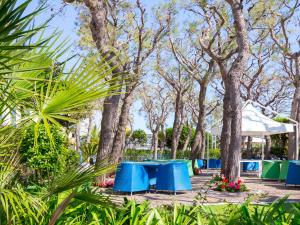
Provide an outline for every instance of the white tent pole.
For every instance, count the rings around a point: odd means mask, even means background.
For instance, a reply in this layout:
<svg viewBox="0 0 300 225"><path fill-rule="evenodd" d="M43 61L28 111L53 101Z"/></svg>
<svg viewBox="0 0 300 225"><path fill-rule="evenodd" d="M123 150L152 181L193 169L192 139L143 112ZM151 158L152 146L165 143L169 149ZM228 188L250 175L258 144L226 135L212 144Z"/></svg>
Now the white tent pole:
<svg viewBox="0 0 300 225"><path fill-rule="evenodd" d="M264 142L262 140L262 157L261 157L263 161L264 159Z"/></svg>

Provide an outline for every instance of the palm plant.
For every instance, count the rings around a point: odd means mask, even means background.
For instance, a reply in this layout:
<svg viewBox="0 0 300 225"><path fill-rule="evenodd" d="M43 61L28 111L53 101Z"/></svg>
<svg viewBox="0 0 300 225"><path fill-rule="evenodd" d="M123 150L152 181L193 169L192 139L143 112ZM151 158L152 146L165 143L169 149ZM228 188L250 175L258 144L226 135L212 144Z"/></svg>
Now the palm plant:
<svg viewBox="0 0 300 225"><path fill-rule="evenodd" d="M0 5L0 95L2 100L0 104L0 168L0 224L16 224L24 223L28 224L45 223L54 224L73 199L84 202L103 205L108 200L92 192L87 192L81 186L95 177L112 170L113 166L105 166L94 172L94 168L81 168L67 173L56 181L42 198L28 193L17 183L17 174L19 170L19 160L15 160L18 156L18 148L24 132L28 126L35 124L36 131L42 122L45 127L50 138L51 132L49 124L61 125L61 121L77 122L73 115L88 110L85 106L100 98L105 97L112 89L117 88L108 84L105 80L106 76L110 76L111 70L104 62L95 58L89 61L79 60L77 65L67 70L65 62L59 62L60 57L65 51L65 43L56 44L59 37L55 34L45 39L42 34L37 38L38 33L46 26L32 26L32 22L35 16L44 9L40 8L26 15L24 13L31 0L26 1L18 5L16 0L2 0ZM56 206L52 208L53 214L49 219L44 213L47 207L45 203L49 204L54 199L58 199ZM9 117L13 114L18 114L19 119L12 123Z"/></svg>
<svg viewBox="0 0 300 225"><path fill-rule="evenodd" d="M96 154L98 148L99 140L99 131L98 131L96 126L94 126L91 131L90 141L86 140L84 141L81 146L83 158L84 161L88 160L89 158L90 157Z"/></svg>

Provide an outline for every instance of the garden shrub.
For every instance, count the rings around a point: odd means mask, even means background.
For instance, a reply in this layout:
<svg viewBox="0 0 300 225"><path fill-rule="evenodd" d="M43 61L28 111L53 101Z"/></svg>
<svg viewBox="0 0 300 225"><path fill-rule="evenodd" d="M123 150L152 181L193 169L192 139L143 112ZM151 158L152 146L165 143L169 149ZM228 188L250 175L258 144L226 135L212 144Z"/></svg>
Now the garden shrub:
<svg viewBox="0 0 300 225"><path fill-rule="evenodd" d="M147 135L145 131L141 129L139 129L134 131L133 131L130 138L131 142L135 143L133 144L145 145L147 142Z"/></svg>
<svg viewBox="0 0 300 225"><path fill-rule="evenodd" d="M50 129L54 145L52 144L44 125L40 125L38 129L37 143L34 144L35 141L34 126L29 127L26 131L25 135L21 143L20 148L21 162L29 169L34 172L34 174L38 179L42 177L49 177L51 174L60 173L69 168L79 165L79 158L78 153L73 150L66 148L65 137L62 131L57 127L53 125L50 125Z"/></svg>
<svg viewBox="0 0 300 225"><path fill-rule="evenodd" d="M179 137L178 149L182 149L184 146L184 145L189 133L189 127L186 125L184 125L181 132L180 139ZM166 144L165 142L166 147L171 148L172 142L173 128L168 128L165 130L166 138ZM195 133L195 129L193 129L192 134L192 138L191 136L190 142L188 146L190 148L193 141Z"/></svg>
<svg viewBox="0 0 300 225"><path fill-rule="evenodd" d="M209 158L219 159L221 156L221 154L220 149L216 148L217 149L209 149ZM205 156L206 158L206 155Z"/></svg>

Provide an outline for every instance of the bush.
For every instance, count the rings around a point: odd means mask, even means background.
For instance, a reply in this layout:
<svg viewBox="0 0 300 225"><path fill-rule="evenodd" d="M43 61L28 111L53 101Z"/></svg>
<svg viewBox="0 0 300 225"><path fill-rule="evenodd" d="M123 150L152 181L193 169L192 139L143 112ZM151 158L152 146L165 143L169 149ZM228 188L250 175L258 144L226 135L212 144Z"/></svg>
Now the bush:
<svg viewBox="0 0 300 225"><path fill-rule="evenodd" d="M186 125L184 125L182 129L182 130L179 141L178 145L178 149L183 149L185 142L189 134L189 127ZM168 128L165 130L166 134L166 147L171 148L172 142L173 128ZM195 129L193 129L192 132L192 136L189 143L188 147L191 147L191 145L193 141L195 133Z"/></svg>
<svg viewBox="0 0 300 225"><path fill-rule="evenodd" d="M279 158L287 158L287 154L288 152L287 148L277 147L279 146L275 146L271 147L271 154Z"/></svg>
<svg viewBox="0 0 300 225"><path fill-rule="evenodd" d="M178 150L182 149L186 140L188 136L189 131L189 127L185 125L182 130L178 146ZM165 142L166 147L171 148L172 141L173 129L174 128L168 128L165 130L166 136L166 144ZM206 139L207 137L209 146L212 146L212 136L211 134L206 132L205 135L205 137ZM191 147L192 144L195 136L195 129L193 129L192 134L192 138L191 136L190 142L188 146L189 147ZM206 142L207 144L207 139Z"/></svg>
<svg viewBox="0 0 300 225"><path fill-rule="evenodd" d="M210 149L209 152L209 158L219 159L221 156L221 154L220 149L216 148L217 149ZM205 156L206 158L206 155Z"/></svg>
<svg viewBox="0 0 300 225"><path fill-rule="evenodd" d="M147 135L145 131L141 129L140 129L133 131L133 132L130 139L132 143L133 142L134 144L145 145L147 142Z"/></svg>
<svg viewBox="0 0 300 225"><path fill-rule="evenodd" d="M60 173L67 169L71 166L75 166L79 164L79 157L77 153L73 150L67 149L65 143L65 136L58 127L51 125L50 127L53 143L52 143L46 130L44 126L40 124L38 131L37 142L35 145L34 125L28 128L22 141L20 148L21 162L25 164L26 167L33 171L38 179L42 177L49 177L51 174Z"/></svg>

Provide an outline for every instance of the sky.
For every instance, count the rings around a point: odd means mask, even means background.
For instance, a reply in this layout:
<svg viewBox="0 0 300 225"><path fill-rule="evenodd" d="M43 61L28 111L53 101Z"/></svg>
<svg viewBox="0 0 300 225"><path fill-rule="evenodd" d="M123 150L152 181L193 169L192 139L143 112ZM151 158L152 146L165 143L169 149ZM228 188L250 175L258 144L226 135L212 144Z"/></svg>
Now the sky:
<svg viewBox="0 0 300 225"><path fill-rule="evenodd" d="M65 5L62 0L48 0L47 6L48 8L41 13L36 19L36 23L38 24L42 23L48 19L52 17L53 13L56 16L50 21L44 35L51 35L55 31L60 31L61 33L60 39L62 40L68 39L71 47L69 48L67 53L64 57L66 58L74 54L78 51L77 43L79 39L78 32L76 25L77 19L79 15L79 10L72 5ZM133 125L133 129L144 129L147 133L151 133L147 127L146 122L145 115L140 113L139 110L141 106L140 102L136 101L133 106L131 110L134 118ZM42 0L33 0L27 9L28 13L29 12L33 11L39 4ZM156 5L160 1L155 1L148 0L143 2L149 10L153 5L153 1ZM97 126L100 127L100 114L96 112L94 120ZM166 122L166 127L172 127L172 118L169 118ZM84 123L86 127L86 120ZM60 12L59 9L63 9ZM22 0L19 1L22 2Z"/></svg>

